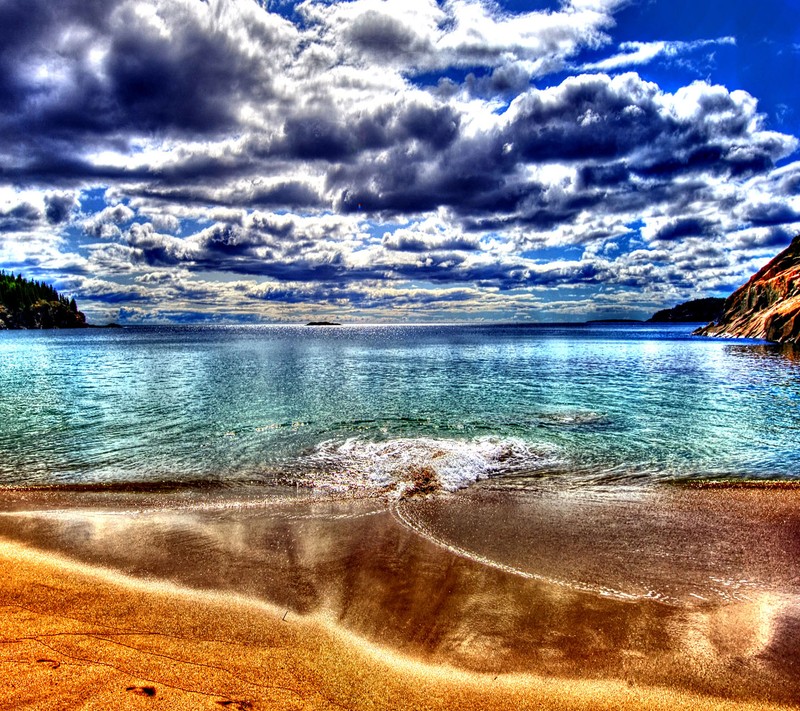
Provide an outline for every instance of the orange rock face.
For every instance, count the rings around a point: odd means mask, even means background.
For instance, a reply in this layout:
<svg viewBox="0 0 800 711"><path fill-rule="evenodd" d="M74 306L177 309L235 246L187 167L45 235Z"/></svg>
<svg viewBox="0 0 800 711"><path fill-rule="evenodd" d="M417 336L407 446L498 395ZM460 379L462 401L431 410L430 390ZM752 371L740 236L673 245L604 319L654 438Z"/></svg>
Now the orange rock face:
<svg viewBox="0 0 800 711"><path fill-rule="evenodd" d="M794 239L789 247L774 258L726 300L720 319L694 332L700 335L755 338L787 343L800 343L800 235Z"/></svg>

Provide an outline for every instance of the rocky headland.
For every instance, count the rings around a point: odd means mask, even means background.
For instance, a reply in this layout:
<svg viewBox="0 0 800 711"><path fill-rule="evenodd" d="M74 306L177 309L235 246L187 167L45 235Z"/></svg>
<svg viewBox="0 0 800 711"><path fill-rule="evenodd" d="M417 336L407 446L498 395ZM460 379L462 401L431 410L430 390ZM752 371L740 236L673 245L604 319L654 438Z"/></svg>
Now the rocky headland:
<svg viewBox="0 0 800 711"><path fill-rule="evenodd" d="M721 317L694 332L698 335L763 339L776 342L800 344L800 235L797 235L789 246L760 270L746 283L726 299Z"/></svg>
<svg viewBox="0 0 800 711"><path fill-rule="evenodd" d="M85 328L87 324L84 314L78 310L75 300L59 294L52 286L41 282L27 280L20 275L16 276L0 272L0 330L26 329Z"/></svg>
<svg viewBox="0 0 800 711"><path fill-rule="evenodd" d="M723 298L710 297L688 301L671 308L658 311L647 321L651 323L678 323L707 322L716 320L721 316L725 299Z"/></svg>

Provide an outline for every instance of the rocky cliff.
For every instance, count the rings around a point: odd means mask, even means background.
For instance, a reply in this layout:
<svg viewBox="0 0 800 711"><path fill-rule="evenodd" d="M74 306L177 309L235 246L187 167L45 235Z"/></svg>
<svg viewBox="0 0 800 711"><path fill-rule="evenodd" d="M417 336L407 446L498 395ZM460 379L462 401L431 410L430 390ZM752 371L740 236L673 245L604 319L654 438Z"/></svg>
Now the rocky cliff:
<svg viewBox="0 0 800 711"><path fill-rule="evenodd" d="M725 299L721 298L709 297L685 302L674 307L656 312L648 321L658 323L681 323L706 322L718 319L722 313Z"/></svg>
<svg viewBox="0 0 800 711"><path fill-rule="evenodd" d="M800 344L800 235L792 241L791 245L761 269L745 284L727 298L720 318L695 332L700 335L755 338L788 343Z"/></svg>

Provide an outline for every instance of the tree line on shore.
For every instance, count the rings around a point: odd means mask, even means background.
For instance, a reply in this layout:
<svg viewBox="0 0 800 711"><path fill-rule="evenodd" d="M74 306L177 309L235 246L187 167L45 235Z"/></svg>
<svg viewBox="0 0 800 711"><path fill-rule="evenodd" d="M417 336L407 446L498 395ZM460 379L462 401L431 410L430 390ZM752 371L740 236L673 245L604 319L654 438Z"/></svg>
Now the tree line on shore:
<svg viewBox="0 0 800 711"><path fill-rule="evenodd" d="M59 293L52 285L39 281L26 279L20 274L16 275L0 270L0 329L78 328L86 326L85 317L78 309L75 299Z"/></svg>

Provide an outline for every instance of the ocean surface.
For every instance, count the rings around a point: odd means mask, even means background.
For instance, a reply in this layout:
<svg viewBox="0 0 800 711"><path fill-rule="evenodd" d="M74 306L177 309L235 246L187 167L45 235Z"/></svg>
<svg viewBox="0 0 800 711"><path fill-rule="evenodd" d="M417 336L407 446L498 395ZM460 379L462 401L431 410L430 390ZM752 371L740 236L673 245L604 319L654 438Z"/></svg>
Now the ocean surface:
<svg viewBox="0 0 800 711"><path fill-rule="evenodd" d="M689 689L722 697L795 703L800 696L800 535L798 486L680 486L688 480L800 480L800 361L797 351L757 342L692 338L692 325L599 324L582 326L182 327L0 332L0 543L10 542L129 578L239 596L275 606L283 622L314 615L356 639L428 663L492 674L525 672L557 678L626 680L627 684Z"/></svg>
<svg viewBox="0 0 800 711"><path fill-rule="evenodd" d="M151 327L74 331L20 331L0 333L0 486L49 485L57 486L167 484L293 488L304 493L396 496L439 489L452 492L482 480L491 487L521 489L546 482L556 487L642 487L685 479L800 479L800 359L791 350L757 342L691 337L692 325L594 324L517 326Z"/></svg>

